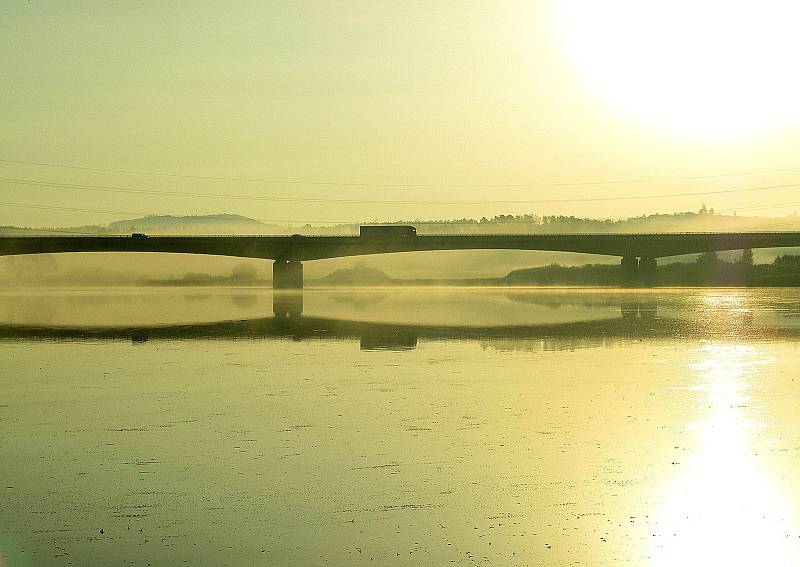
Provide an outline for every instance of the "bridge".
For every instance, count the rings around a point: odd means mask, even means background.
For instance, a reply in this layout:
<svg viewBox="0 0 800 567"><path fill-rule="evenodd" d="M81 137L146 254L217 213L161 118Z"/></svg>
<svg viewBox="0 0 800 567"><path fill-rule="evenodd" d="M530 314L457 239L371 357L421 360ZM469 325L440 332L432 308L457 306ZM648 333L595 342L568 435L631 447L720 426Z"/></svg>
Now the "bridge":
<svg viewBox="0 0 800 567"><path fill-rule="evenodd" d="M658 258L688 254L731 250L786 247L800 247L800 232L787 232L668 233L630 234L610 233L483 235L419 235L375 234L360 236L151 236L139 234L127 236L28 236L0 237L0 255L17 255L80 252L137 252L198 254L265 259L273 260L273 287L280 289L301 289L303 285L303 261L330 258L376 254L428 251L465 250L522 250L584 253L620 257L625 281L649 281L654 279Z"/></svg>

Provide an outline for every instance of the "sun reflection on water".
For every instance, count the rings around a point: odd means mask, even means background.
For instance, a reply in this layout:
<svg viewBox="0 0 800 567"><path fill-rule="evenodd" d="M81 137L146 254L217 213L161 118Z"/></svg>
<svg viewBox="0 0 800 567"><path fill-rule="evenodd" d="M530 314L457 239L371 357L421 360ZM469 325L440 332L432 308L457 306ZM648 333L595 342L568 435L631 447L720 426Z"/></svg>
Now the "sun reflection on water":
<svg viewBox="0 0 800 567"><path fill-rule="evenodd" d="M797 533L788 508L781 494L759 462L752 436L759 426L746 417L751 381L758 368L768 361L757 347L734 345L707 344L701 350L701 361L691 368L696 373L695 388L708 404L708 417L690 426L689 434L696 435L698 451L683 462L675 464L683 470L668 488L659 510L654 518L651 558L653 567L724 565L728 567L760 565L799 565L800 561Z"/></svg>

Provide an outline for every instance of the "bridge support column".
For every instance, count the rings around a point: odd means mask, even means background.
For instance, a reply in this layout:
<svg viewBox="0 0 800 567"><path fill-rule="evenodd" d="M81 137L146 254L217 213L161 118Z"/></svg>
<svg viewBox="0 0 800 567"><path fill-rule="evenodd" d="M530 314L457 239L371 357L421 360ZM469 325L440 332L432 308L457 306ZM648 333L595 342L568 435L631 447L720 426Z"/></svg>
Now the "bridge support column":
<svg viewBox="0 0 800 567"><path fill-rule="evenodd" d="M655 258L649 257L642 257L639 262L639 276L640 284L644 287L652 287L656 285L657 279L657 262Z"/></svg>
<svg viewBox="0 0 800 567"><path fill-rule="evenodd" d="M273 289L303 289L303 267L301 262L294 260L276 260L273 265Z"/></svg>
<svg viewBox="0 0 800 567"><path fill-rule="evenodd" d="M631 256L622 257L621 264L621 270L622 274L621 279L621 284L625 287L633 287L638 283L639 271L639 261L637 257Z"/></svg>

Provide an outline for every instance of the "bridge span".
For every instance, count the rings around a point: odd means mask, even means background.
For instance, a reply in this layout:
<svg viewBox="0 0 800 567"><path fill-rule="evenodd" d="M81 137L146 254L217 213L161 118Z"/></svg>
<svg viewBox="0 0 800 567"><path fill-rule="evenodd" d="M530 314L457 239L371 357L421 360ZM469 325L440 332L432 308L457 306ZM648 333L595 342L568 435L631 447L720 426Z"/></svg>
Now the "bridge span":
<svg viewBox="0 0 800 567"><path fill-rule="evenodd" d="M17 255L80 252L138 252L199 254L266 259L273 260L273 284L274 288L299 289L303 287L303 261L350 256L422 251L469 250L524 250L570 252L621 257L621 265L626 278L640 278L646 281L655 274L657 258L697 253L745 249L785 247L800 247L800 232L786 232L666 233L632 234L611 233L486 235L421 235L307 236L151 236L139 234L127 236L28 236L0 237L0 255Z"/></svg>

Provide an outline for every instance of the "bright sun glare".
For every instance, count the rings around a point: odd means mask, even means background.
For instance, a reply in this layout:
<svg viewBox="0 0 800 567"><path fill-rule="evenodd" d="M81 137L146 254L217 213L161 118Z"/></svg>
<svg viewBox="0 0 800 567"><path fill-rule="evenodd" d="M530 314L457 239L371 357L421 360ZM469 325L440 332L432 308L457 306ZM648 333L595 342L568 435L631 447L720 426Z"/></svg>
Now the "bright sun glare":
<svg viewBox="0 0 800 567"><path fill-rule="evenodd" d="M692 429L699 439L699 451L676 467L682 472L666 492L664 500L654 519L650 567L704 567L712 565L739 567L758 565L798 565L800 556L795 528L788 504L757 457L752 434L756 425L747 419L743 406L748 404L750 384L764 358L756 349L741 346L708 344L701 354L701 361L693 368L697 375L696 389L705 399L703 405L708 407L708 415Z"/></svg>
<svg viewBox="0 0 800 567"><path fill-rule="evenodd" d="M716 139L737 138L773 131L785 126L800 115L800 77L795 64L800 53L800 3L793 0L658 0L608 0L601 2L563 0L556 4L561 35L580 72L591 86L616 109L662 130L695 138Z"/></svg>

